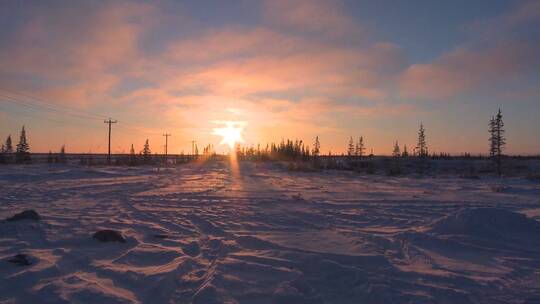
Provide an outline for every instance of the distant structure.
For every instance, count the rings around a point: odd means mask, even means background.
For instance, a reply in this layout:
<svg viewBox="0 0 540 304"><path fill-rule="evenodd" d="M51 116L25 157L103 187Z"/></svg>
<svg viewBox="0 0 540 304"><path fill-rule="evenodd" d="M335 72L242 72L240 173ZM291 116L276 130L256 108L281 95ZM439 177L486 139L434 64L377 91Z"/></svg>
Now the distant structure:
<svg viewBox="0 0 540 304"><path fill-rule="evenodd" d="M196 140L192 140L191 142L192 146L192 154L193 156L197 154L195 154L196 150Z"/></svg>
<svg viewBox="0 0 540 304"><path fill-rule="evenodd" d="M168 152L168 137L173 136L171 135L172 134L166 133L162 135L165 137L165 159L167 158Z"/></svg>
<svg viewBox="0 0 540 304"><path fill-rule="evenodd" d="M118 123L117 122L116 120L112 121L109 117L109 120L106 120L103 122L108 124L108 154L107 161L110 166L111 163L111 128L112 124Z"/></svg>

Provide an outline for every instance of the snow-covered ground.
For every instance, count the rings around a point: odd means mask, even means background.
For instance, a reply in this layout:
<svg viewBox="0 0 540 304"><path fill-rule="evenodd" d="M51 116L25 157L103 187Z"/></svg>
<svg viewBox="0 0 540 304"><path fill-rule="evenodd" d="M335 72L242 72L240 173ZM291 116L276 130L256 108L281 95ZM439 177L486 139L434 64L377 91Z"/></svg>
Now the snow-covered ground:
<svg viewBox="0 0 540 304"><path fill-rule="evenodd" d="M0 222L0 303L363 303L538 303L540 299L540 199L540 182L523 179L497 179L423 178L372 176L349 172L302 173L283 170L272 164L243 163L235 174L225 162L202 165L193 164L167 169L58 166L0 166L0 218L6 218L26 209L34 209L41 215L41 221ZM91 237L93 233L104 228L122 231L127 243L101 243ZM33 265L21 266L6 261L20 253L28 255Z"/></svg>

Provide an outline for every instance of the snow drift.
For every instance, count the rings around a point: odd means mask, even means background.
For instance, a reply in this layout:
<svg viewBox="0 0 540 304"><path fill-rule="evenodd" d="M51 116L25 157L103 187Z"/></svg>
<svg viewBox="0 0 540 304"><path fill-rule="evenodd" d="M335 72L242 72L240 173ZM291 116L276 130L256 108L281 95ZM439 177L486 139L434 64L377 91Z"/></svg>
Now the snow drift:
<svg viewBox="0 0 540 304"><path fill-rule="evenodd" d="M540 231L537 222L516 212L540 215L540 185L524 179L505 179L504 184L512 191L494 192L489 187L500 180L444 178L402 178L359 175L352 172L289 172L272 165L243 163L236 177L226 163L213 163L209 165L189 165L157 171L153 167L127 168L118 167L94 168L62 166L55 170L45 166L3 167L0 176L0 219L6 219L21 211L31 209L39 213L40 221L5 221L0 223L0 303L344 303L528 303L540 298ZM127 242L97 242L91 235L102 229L116 230Z"/></svg>
<svg viewBox="0 0 540 304"><path fill-rule="evenodd" d="M540 223L535 220L529 218L523 214L497 208L466 208L443 218L433 223L428 231L439 235L462 235L475 238L498 240L506 240L515 239L526 240L536 242L540 233Z"/></svg>

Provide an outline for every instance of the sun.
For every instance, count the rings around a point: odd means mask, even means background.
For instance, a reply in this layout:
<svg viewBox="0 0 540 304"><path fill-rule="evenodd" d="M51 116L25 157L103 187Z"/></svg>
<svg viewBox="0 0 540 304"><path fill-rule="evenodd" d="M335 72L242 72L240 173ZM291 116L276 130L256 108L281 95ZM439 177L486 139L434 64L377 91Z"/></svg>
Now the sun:
<svg viewBox="0 0 540 304"><path fill-rule="evenodd" d="M236 144L236 143L240 143L244 142L242 136L242 132L245 124L244 122L228 121L221 122L226 126L219 128L213 128L213 135L218 135L222 137L220 144L224 144L228 145L232 150Z"/></svg>

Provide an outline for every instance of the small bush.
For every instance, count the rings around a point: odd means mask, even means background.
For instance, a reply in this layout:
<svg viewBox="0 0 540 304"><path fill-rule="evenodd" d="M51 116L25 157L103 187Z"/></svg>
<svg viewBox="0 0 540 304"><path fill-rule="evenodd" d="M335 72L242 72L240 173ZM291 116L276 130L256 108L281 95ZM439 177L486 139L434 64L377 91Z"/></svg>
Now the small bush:
<svg viewBox="0 0 540 304"><path fill-rule="evenodd" d="M508 187L501 185L494 185L490 187L491 191L497 193L502 193L508 190Z"/></svg>
<svg viewBox="0 0 540 304"><path fill-rule="evenodd" d="M540 181L540 173L531 173L527 175L527 179L533 181Z"/></svg>
<svg viewBox="0 0 540 304"><path fill-rule="evenodd" d="M301 162L293 162L288 164L288 169L289 171L304 172L315 172L320 170L319 168L315 166L311 163Z"/></svg>
<svg viewBox="0 0 540 304"><path fill-rule="evenodd" d="M387 175L390 176L399 176L403 174L403 170L402 170L401 166L397 165L395 165L391 167L387 170Z"/></svg>
<svg viewBox="0 0 540 304"><path fill-rule="evenodd" d="M470 179L479 179L479 176L477 172L473 166L469 166L468 170L460 175L461 178Z"/></svg>

